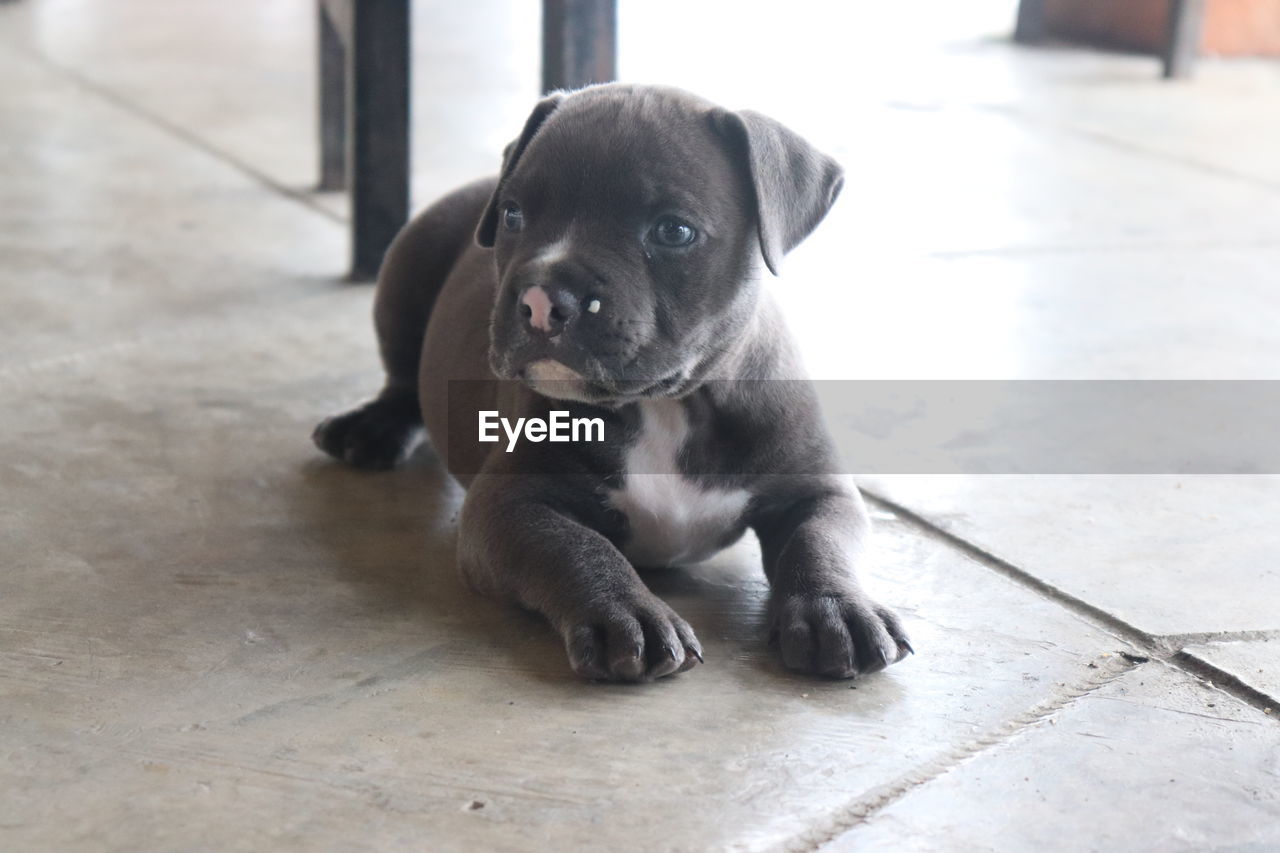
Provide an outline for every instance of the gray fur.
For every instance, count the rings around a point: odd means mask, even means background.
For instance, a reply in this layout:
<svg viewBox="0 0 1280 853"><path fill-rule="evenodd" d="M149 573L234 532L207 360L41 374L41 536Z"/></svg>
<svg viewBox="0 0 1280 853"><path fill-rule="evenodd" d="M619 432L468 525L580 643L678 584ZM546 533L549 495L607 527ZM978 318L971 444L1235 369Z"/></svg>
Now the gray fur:
<svg viewBox="0 0 1280 853"><path fill-rule="evenodd" d="M761 274L816 228L841 189L839 165L780 124L756 113L733 113L678 89L610 84L544 98L506 153L500 176L456 190L409 223L389 251L378 285L375 316L387 382L378 399L317 426L315 441L327 453L365 467L390 467L404 458L424 424L436 451L468 490L460 519L459 568L473 588L539 610L562 636L573 670L589 678L639 682L689 669L703 658L694 629L649 591L624 553L661 554L637 541L625 508L645 472L633 471L642 442L654 442L650 399L678 399L688 429L677 454L679 495L718 497L721 514L710 513L692 532L722 548L751 528L760 540L771 591L770 628L786 667L842 679L883 669L911 651L899 621L862 591L854 574L869 524L858 490L841 477L810 386L803 379L782 319L760 284ZM516 417L544 414L553 407L607 419L603 445L520 443L513 452L475 440L476 412L495 408ZM582 378L554 402L526 385L548 358ZM699 237L686 248L656 243L650 225L669 213L695 226ZM555 304L556 329L533 328L521 305L534 287ZM506 227L505 210L515 203L521 212L518 232ZM598 311L578 311L595 299Z"/></svg>

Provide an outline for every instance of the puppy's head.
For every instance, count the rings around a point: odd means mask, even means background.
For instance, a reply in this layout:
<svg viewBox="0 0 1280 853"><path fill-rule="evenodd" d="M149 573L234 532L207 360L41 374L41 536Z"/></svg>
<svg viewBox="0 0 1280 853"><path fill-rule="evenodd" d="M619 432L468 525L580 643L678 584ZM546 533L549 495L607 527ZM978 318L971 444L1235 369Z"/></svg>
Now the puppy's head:
<svg viewBox="0 0 1280 853"><path fill-rule="evenodd" d="M805 238L825 215L843 184L840 166L777 122L752 112L730 112L678 89L611 84L548 96L533 110L519 138L507 148L498 185L481 219L476 241L495 250L500 282L491 322L491 364L498 377L523 380L547 396L607 403L686 393L742 335L755 307L762 263L775 273L781 256Z"/></svg>

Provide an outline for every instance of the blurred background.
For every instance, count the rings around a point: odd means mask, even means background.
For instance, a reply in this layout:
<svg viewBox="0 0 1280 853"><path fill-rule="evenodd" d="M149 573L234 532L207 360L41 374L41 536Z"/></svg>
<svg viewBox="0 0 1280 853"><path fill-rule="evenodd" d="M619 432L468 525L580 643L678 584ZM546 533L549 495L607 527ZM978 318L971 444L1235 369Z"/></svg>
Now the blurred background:
<svg viewBox="0 0 1280 853"><path fill-rule="evenodd" d="M1256 278L1276 262L1280 63L1280 0L1212 0L1198 4L1200 61L1185 64L1185 79L1162 80L1160 59L1174 2L1032 1L1031 47L1011 41L1020 10L1015 0L879 2L620 2L617 7L617 72L622 80L678 84L732 107L752 107L781 119L842 160L848 187L828 224L795 255L788 277L820 287L790 287L779 294L800 304L796 322L838 321L841 333L816 326L812 341L836 338L839 348L816 350L811 365L821 375L960 377L1157 376L1271 376L1278 357ZM212 257L241 239L277 259L273 281L253 284L260 297L301 276L325 277L347 269L341 237L316 240L216 214L205 187L193 196L142 151L75 108L57 109L36 98L42 80L71 81L96 110L130 113L157 134L179 138L289 200L344 226L351 216L346 193L314 191L318 180L316 5L308 1L18 0L0 6L0 36L22 68L9 69L5 133L8 203L2 228L22 275L48 275L21 233L76 246L93 274L73 286L83 309L143 322L129 265L151 263L182 280L181 267L202 278L205 297L236 286L205 273ZM541 88L540 4L534 0L477 0L463 4L422 0L412 4L411 210L467 179L492 172ZM46 320L22 315L30 293L9 294L9 322L23 326L4 346L22 349ZM169 240L178 222L208 216L226 239L201 238L180 252ZM1178 353L1146 351L1155 325ZM911 340L890 318L910 316ZM111 329L96 320L82 330L93 335Z"/></svg>

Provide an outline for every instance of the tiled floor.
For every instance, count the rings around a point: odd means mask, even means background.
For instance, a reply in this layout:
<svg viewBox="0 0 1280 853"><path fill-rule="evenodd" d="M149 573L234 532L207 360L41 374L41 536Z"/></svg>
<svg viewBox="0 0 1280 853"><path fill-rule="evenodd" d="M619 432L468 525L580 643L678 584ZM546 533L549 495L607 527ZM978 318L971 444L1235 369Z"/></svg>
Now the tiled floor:
<svg viewBox="0 0 1280 853"><path fill-rule="evenodd" d="M701 567L652 576L651 585L700 631L708 664L680 677L636 688L579 684L541 621L467 593L453 573L453 521L462 494L429 455L396 474L365 475L322 460L307 439L313 421L370 393L378 380L367 289L341 284L346 242L341 197L314 197L310 0L18 0L0 5L0 792L0 850L144 850L1277 849L1280 835L1280 480L1263 477L880 477L869 584L904 615L920 654L887 672L855 683L814 682L784 673L761 636L763 580L750 542ZM730 104L771 111L840 156L849 174L842 204L776 285L818 375L835 378L1280 378L1280 170L1280 64L1206 61L1193 84L1159 83L1154 60L1065 50L1021 51L986 35L1007 21L1008 3L934 4L923 28L904 4L754 4L623 2L624 76L683 84ZM536 94L537 5L527 0L416 3L415 192L419 202L492 167Z"/></svg>

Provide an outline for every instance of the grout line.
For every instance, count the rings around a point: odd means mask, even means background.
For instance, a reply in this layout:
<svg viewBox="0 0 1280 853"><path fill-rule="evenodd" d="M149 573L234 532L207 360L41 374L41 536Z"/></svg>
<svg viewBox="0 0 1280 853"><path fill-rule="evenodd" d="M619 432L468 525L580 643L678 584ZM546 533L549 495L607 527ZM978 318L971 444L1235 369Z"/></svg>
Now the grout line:
<svg viewBox="0 0 1280 853"><path fill-rule="evenodd" d="M1265 641L1280 640L1280 630L1269 629L1258 630L1224 631L1161 635L1160 639L1174 649L1180 649L1187 645L1206 644L1222 642L1257 641Z"/></svg>
<svg viewBox="0 0 1280 853"><path fill-rule="evenodd" d="M889 499L863 488L862 492L874 503L891 511L925 534L955 548L980 564L1068 609L1102 629L1134 644L1145 654L1161 660L1194 676L1208 680L1242 702L1265 712L1279 704L1277 699L1249 685L1237 677L1184 651L1183 646L1194 643L1280 639L1280 631L1209 632L1200 634L1151 635L1091 604L1025 571L956 535L939 527L922 516Z"/></svg>
<svg viewBox="0 0 1280 853"><path fill-rule="evenodd" d="M1081 599L1054 586L946 530L897 503L863 488L869 501L894 513L919 531L958 550L980 564L1074 612L1104 630L1134 644L1151 657L1125 653L1094 660L1093 665L1106 668L1098 675L1078 681L1061 693L1040 702L975 739L918 766L889 783L872 789L837 811L820 824L788 840L781 846L786 850L814 852L862 823L919 787L929 784L979 755L1002 744L1153 659L1204 681L1242 702L1276 719L1277 700L1233 675L1181 649L1187 642L1272 639L1280 636L1280 631L1249 631L1172 635L1150 635Z"/></svg>
<svg viewBox="0 0 1280 853"><path fill-rule="evenodd" d="M1277 698L1248 684L1237 676L1187 651L1179 651L1166 660L1169 665L1208 682L1232 696L1263 711L1279 723L1280 716L1277 712L1280 702Z"/></svg>
<svg viewBox="0 0 1280 853"><path fill-rule="evenodd" d="M1101 609L1039 578L1003 559L938 526L897 502L860 487L861 492L873 502L891 511L931 537L941 540L979 563L1061 605L1092 622L1097 626L1147 651L1169 651L1162 648L1160 640Z"/></svg>
<svg viewBox="0 0 1280 853"><path fill-rule="evenodd" d="M876 814L916 789L938 779L972 759L1015 738L1023 732L1136 669L1142 664L1119 656L1109 656L1093 661L1102 671L1092 677L1079 680L1057 695L1038 702L1019 714L968 742L955 747L934 758L915 767L891 782L871 789L849 803L822 823L784 842L780 848L789 851L816 851L846 832L865 822Z"/></svg>
<svg viewBox="0 0 1280 853"><path fill-rule="evenodd" d="M94 81L84 74L37 51L27 48L28 54L45 66L92 94L130 115L161 130L229 166L275 193L293 201L333 222L344 224L348 219L323 206L309 192L287 186L242 160L213 145L206 140L171 120L140 105L117 92Z"/></svg>

